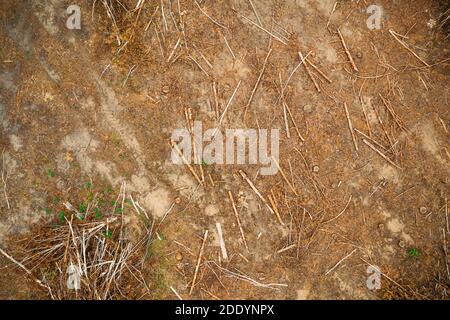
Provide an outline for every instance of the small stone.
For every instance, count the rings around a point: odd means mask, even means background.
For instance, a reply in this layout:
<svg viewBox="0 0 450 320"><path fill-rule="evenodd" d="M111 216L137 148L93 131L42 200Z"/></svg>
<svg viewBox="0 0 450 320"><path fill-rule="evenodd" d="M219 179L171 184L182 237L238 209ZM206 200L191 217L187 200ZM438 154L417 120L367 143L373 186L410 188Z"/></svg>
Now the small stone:
<svg viewBox="0 0 450 320"><path fill-rule="evenodd" d="M312 170L314 173L318 173L320 169L319 166L315 165L316 166L313 166Z"/></svg>
<svg viewBox="0 0 450 320"><path fill-rule="evenodd" d="M358 59L362 59L363 55L362 52L358 51L356 54L356 56Z"/></svg>
<svg viewBox="0 0 450 320"><path fill-rule="evenodd" d="M164 94L168 94L170 90L169 86L165 85L164 87L163 85L162 92Z"/></svg>
<svg viewBox="0 0 450 320"><path fill-rule="evenodd" d="M176 255L176 259L177 261L181 261L183 259L183 255L179 252L177 252Z"/></svg>
<svg viewBox="0 0 450 320"><path fill-rule="evenodd" d="M427 208L423 206L419 208L420 213L422 214L426 214L428 210L427 209Z"/></svg>
<svg viewBox="0 0 450 320"><path fill-rule="evenodd" d="M401 248L404 248L406 244L405 243L403 240L400 240L398 244Z"/></svg>
<svg viewBox="0 0 450 320"><path fill-rule="evenodd" d="M313 109L311 105L305 105L303 108L304 112L306 113L310 113L314 110Z"/></svg>
<svg viewBox="0 0 450 320"><path fill-rule="evenodd" d="M384 229L384 224L380 223L378 226L379 229L382 230Z"/></svg>
<svg viewBox="0 0 450 320"><path fill-rule="evenodd" d="M180 204L181 203L181 199L182 198L179 197L175 198L175 202L176 204Z"/></svg>

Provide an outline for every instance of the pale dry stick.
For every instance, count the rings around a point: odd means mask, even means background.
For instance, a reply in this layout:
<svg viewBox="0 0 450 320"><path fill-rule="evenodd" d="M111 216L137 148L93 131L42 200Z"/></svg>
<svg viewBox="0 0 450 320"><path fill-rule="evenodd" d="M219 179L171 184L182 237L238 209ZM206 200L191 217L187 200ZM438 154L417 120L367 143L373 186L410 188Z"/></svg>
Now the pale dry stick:
<svg viewBox="0 0 450 320"><path fill-rule="evenodd" d="M246 240L245 236L240 219L239 214L236 207L233 196L230 190L228 193L232 206L235 217L238 225L243 242L246 249L249 250Z"/></svg>
<svg viewBox="0 0 450 320"><path fill-rule="evenodd" d="M122 86L123 88L126 84L129 78L132 74L132 73L136 71L137 67L136 65L133 65L129 70L125 79L123 82Z"/></svg>
<svg viewBox="0 0 450 320"><path fill-rule="evenodd" d="M361 260L371 267L372 267L378 270L380 273L382 275L396 285L403 290L405 291L403 292L408 292L404 287L399 284L394 280L380 270L379 267L373 265L365 260L361 257L360 258Z"/></svg>
<svg viewBox="0 0 450 320"><path fill-rule="evenodd" d="M248 0L251 6L256 18L257 19L260 26L263 26L262 22L260 18L252 1L253 0Z"/></svg>
<svg viewBox="0 0 450 320"><path fill-rule="evenodd" d="M6 177L5 174L5 158L4 151L3 149L2 156L2 178L4 195L6 202L8 210L12 209L11 208L9 201L8 195L7 194L7 184L8 174L6 171Z"/></svg>
<svg viewBox="0 0 450 320"><path fill-rule="evenodd" d="M422 63L427 67L431 67L431 66L416 54L413 50L408 47L408 45L397 37L397 33L391 29L390 28L389 32L395 39L396 40L407 50Z"/></svg>
<svg viewBox="0 0 450 320"><path fill-rule="evenodd" d="M247 282L255 286L260 287L268 288L272 289L276 289L276 287L286 287L289 285L285 284L278 284L274 283L264 284L257 281L251 278L240 271L236 269L237 273L222 267L215 262L216 261L211 261L211 263L215 265L218 269L226 274L230 277L236 278L236 279Z"/></svg>
<svg viewBox="0 0 450 320"><path fill-rule="evenodd" d="M364 104L363 99L360 94L359 98L360 104L362 109L366 124L368 131L369 136L372 136L372 133L370 124L369 120ZM366 80L365 78L364 82Z"/></svg>
<svg viewBox="0 0 450 320"><path fill-rule="evenodd" d="M225 261L228 260L228 256L227 252L223 235L222 227L220 223L218 222L217 221L216 226L217 232L219 240L219 244L221 249L222 256Z"/></svg>
<svg viewBox="0 0 450 320"><path fill-rule="evenodd" d="M288 123L287 112L286 107L284 102L283 104L283 113L285 128L287 137L289 140L291 136L290 133L289 125Z"/></svg>
<svg viewBox="0 0 450 320"><path fill-rule="evenodd" d="M360 134L364 137L366 138L377 145L378 146L383 149L387 152L389 150L383 146L383 145L372 138L365 134L359 130L355 128L354 129L355 131Z"/></svg>
<svg viewBox="0 0 450 320"><path fill-rule="evenodd" d="M168 58L167 57L167 62L171 62L170 61L179 45L181 41L181 37L179 37L175 45Z"/></svg>
<svg viewBox="0 0 450 320"><path fill-rule="evenodd" d="M215 20L203 10L196 0L194 0L194 1L201 12L210 20L216 25L224 29L227 29L227 27L221 24Z"/></svg>
<svg viewBox="0 0 450 320"><path fill-rule="evenodd" d="M337 0L334 4L334 5L328 19L326 27L328 28L331 21L331 18L336 9L338 2Z"/></svg>
<svg viewBox="0 0 450 320"><path fill-rule="evenodd" d="M268 203L266 199L265 199L254 185L253 183L248 177L242 170L239 170L239 173L244 180L248 183L251 188L256 194L260 199L266 206L272 214L276 214Z"/></svg>
<svg viewBox="0 0 450 320"><path fill-rule="evenodd" d="M204 72L207 77L209 78L210 76L206 70L190 55L187 57L194 62L199 68L202 72Z"/></svg>
<svg viewBox="0 0 450 320"><path fill-rule="evenodd" d="M365 139L363 139L363 142L368 146L374 151L378 154L389 163L394 166L400 169L403 169L400 166L395 163L390 159L374 146L369 142Z"/></svg>
<svg viewBox="0 0 450 320"><path fill-rule="evenodd" d="M225 45L226 43L227 48L233 57L233 60L236 60L236 57L228 42L227 37L226 39L225 35L222 35L224 39Z"/></svg>
<svg viewBox="0 0 450 320"><path fill-rule="evenodd" d="M348 125L352 138L355 149L358 153L358 150L359 152L357 142L354 134L353 127L349 113L348 108L346 102L344 102L344 106L346 117L347 117Z"/></svg>
<svg viewBox="0 0 450 320"><path fill-rule="evenodd" d="M332 83L332 80L316 66L310 61L311 60L306 59L306 62L317 72L326 80L328 81L326 82Z"/></svg>
<svg viewBox="0 0 450 320"><path fill-rule="evenodd" d="M163 22L163 31L166 32L168 31L168 27L167 22L164 11L163 0L161 0L161 14Z"/></svg>
<svg viewBox="0 0 450 320"><path fill-rule="evenodd" d="M321 90L315 79L312 74L311 71L308 66L308 63L303 63L304 66L306 70L308 75L314 84L314 85L316 89L320 94ZM306 61L306 57L305 59L300 51L298 53L302 61Z"/></svg>
<svg viewBox="0 0 450 320"><path fill-rule="evenodd" d="M233 93L228 101L228 102L221 116L220 116L218 124L212 136L214 138L221 125L226 113L232 102L240 86L242 80L239 80L239 81L233 92Z"/></svg>
<svg viewBox="0 0 450 320"><path fill-rule="evenodd" d="M178 293L171 285L170 287L171 291L174 293L179 300L183 300L183 299Z"/></svg>
<svg viewBox="0 0 450 320"><path fill-rule="evenodd" d="M348 58L351 64L354 71L359 72L359 71L350 52L344 39L339 29L337 29L338 34L345 51Z"/></svg>
<svg viewBox="0 0 450 320"><path fill-rule="evenodd" d="M204 185L203 184L201 180L191 165L186 159L181 151L173 140L171 140L170 143L173 148L175 148L175 149L183 161L188 167L191 172L197 181L200 185Z"/></svg>
<svg viewBox="0 0 450 320"><path fill-rule="evenodd" d="M449 233L450 234L449 222L448 211L448 201L446 197L445 200L445 204L446 202L445 206L446 222L446 227L447 233Z"/></svg>
<svg viewBox="0 0 450 320"><path fill-rule="evenodd" d="M328 223L337 219L343 214L344 214L344 213L348 207L352 199L352 195L350 195L349 199L346 204L343 210L337 215L329 220L328 220L322 223L324 224Z"/></svg>
<svg viewBox="0 0 450 320"><path fill-rule="evenodd" d="M271 47L267 54L263 64L263 66L256 82L245 108L244 114L244 118L252 101L257 89L264 74L268 60L272 52L272 48Z"/></svg>
<svg viewBox="0 0 450 320"><path fill-rule="evenodd" d="M356 247L353 251L348 254L334 265L334 266L325 273L325 277L327 275L337 268L340 264L351 256L357 249Z"/></svg>
<svg viewBox="0 0 450 320"><path fill-rule="evenodd" d="M292 114L289 107L285 102L284 104L291 118L291 120L293 124L299 138L303 143L305 140L301 134L296 123Z"/></svg>
<svg viewBox="0 0 450 320"><path fill-rule="evenodd" d="M283 40L274 34L263 27L257 24L250 19L244 16L239 14L240 16L261 30L265 32L271 36L278 41L285 45L287 45L287 43Z"/></svg>
<svg viewBox="0 0 450 320"><path fill-rule="evenodd" d="M213 86L212 84L213 92L214 96L215 108L216 119L219 120L219 106L218 95L216 83L217 82L213 81Z"/></svg>
<svg viewBox="0 0 450 320"><path fill-rule="evenodd" d="M277 251L277 254L280 254L287 251L292 249L296 247L298 245L294 244L292 245L291 245L287 247L281 249Z"/></svg>
<svg viewBox="0 0 450 320"><path fill-rule="evenodd" d="M390 145L394 152L395 152L395 150L391 139L387 131L383 121L378 111L374 106L373 109L377 118L378 122L379 122L386 137Z"/></svg>
<svg viewBox="0 0 450 320"><path fill-rule="evenodd" d="M190 290L189 295L191 295L195 285L195 283L199 269L201 260L203 255L204 248L207 238L208 234L208 230L205 230L205 231L202 244L200 250L198 257L196 266L192 282Z"/></svg>
<svg viewBox="0 0 450 320"><path fill-rule="evenodd" d="M269 201L271 204L275 213L275 215L279 223L283 226L285 225L283 221L282 220L280 215L276 204L274 199L272 195L269 194L268 197Z"/></svg>
<svg viewBox="0 0 450 320"><path fill-rule="evenodd" d="M409 133L408 130L403 122L398 116L385 98L380 94L379 95L381 99L382 99L383 103L399 127L407 133Z"/></svg>
<svg viewBox="0 0 450 320"><path fill-rule="evenodd" d="M152 15L149 21L144 29L145 33L147 31L153 21L154 17L159 9L159 7L158 5L155 9L155 10Z"/></svg>
<svg viewBox="0 0 450 320"><path fill-rule="evenodd" d="M55 299L52 293L51 288L47 285L46 285L40 280L34 277L31 271L29 270L22 264L16 260L15 259L0 248L0 253L2 253L5 257L18 266L23 270L29 275L30 275L37 284L42 287L48 290L52 299Z"/></svg>
<svg viewBox="0 0 450 320"><path fill-rule="evenodd" d="M447 244L446 237L446 232L444 228L442 228L443 236L443 248L445 257L444 261L445 260L447 275L449 282L450 280L450 274L448 254Z"/></svg>
<svg viewBox="0 0 450 320"><path fill-rule="evenodd" d="M305 64L306 59L312 52L313 51L309 51L307 55L303 58L305 59L301 59L300 63L295 67L291 73L286 81L286 82L282 88L280 96L278 99L277 104L283 97L284 99L284 92L287 87L289 82L294 74L299 68L304 62Z"/></svg>
<svg viewBox="0 0 450 320"><path fill-rule="evenodd" d="M281 174L285 181L296 196L298 196L298 194L295 189L291 183L287 178L284 172L276 159L272 156L272 158Z"/></svg>
<svg viewBox="0 0 450 320"><path fill-rule="evenodd" d="M193 44L194 49L196 50L208 66L212 69L213 69L213 67L209 60L205 57L201 51L194 45L196 44Z"/></svg>

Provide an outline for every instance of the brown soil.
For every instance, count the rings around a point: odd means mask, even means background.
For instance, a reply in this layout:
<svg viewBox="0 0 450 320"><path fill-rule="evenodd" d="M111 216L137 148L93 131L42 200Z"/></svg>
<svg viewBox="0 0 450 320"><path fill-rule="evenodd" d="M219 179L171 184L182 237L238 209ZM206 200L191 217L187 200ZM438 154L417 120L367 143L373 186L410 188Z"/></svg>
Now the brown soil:
<svg viewBox="0 0 450 320"><path fill-rule="evenodd" d="M176 1L163 1L165 21L153 1L146 1L140 14L115 6L119 36L99 0L93 12L90 2L82 0L82 30L68 30L65 25L70 1L12 1L0 3L0 140L6 188L0 199L0 247L9 252L11 238L33 235L38 225L54 223L66 200L75 205L88 201L94 192L103 194L107 203L116 198L122 181L127 182L127 192L159 221L173 204L160 227L145 269L154 299L176 299L171 286L184 298L213 299L334 299L447 299L450 280L447 251L450 240L445 207L450 188L450 134L448 41L439 26L439 15L443 10L438 1L378 1L384 11L382 30L368 30L365 1L340 1L330 18L335 0L252 0L265 29L288 38L285 45L241 16L257 21L249 1L204 1L199 5L218 25L202 13L194 1L180 0L181 15ZM191 107L193 119L201 121L206 129L215 127L213 82L217 83L219 108L222 113L239 80L241 84L220 128L280 128L280 166L297 191L296 196L281 175L258 176L259 165L203 165L206 184L200 187L187 167L171 164L169 140L174 129L186 127L185 109ZM0 257L0 297L4 299L47 298L46 294L4 257ZM317 91L303 66L296 70L284 92L285 101L305 141L301 142L289 117L290 139L286 134L283 109L280 99L280 77L284 84L299 61L299 50L331 79L330 84L310 67L322 91ZM273 194L283 222L283 227L240 176L238 171L243 169L264 196ZM364 137L355 130L356 150L349 129L344 106L345 102L354 128L378 141L391 164L362 142ZM378 266L384 274L380 290L371 291L366 285L368 263ZM213 262L228 270L238 271L263 284L288 284L274 289L257 286L226 275ZM193 294L189 291L205 229L210 231ZM242 242L227 191L233 192L249 247L247 252ZM221 222L230 260L219 262L220 250L215 223ZM270 45L273 50L245 118L243 112L262 68ZM360 72L354 72L335 29L339 27ZM428 67L396 41L389 30L399 33ZM141 225L131 218L129 228L141 233ZM128 44L118 53L117 37ZM350 252L354 253L330 272L326 273ZM387 109L381 97L385 98L397 118ZM134 216L133 206L128 205L126 215ZM136 1L122 1L132 10ZM178 39L180 44L168 60ZM155 12L150 28L144 30ZM184 20L185 34L179 33Z"/></svg>

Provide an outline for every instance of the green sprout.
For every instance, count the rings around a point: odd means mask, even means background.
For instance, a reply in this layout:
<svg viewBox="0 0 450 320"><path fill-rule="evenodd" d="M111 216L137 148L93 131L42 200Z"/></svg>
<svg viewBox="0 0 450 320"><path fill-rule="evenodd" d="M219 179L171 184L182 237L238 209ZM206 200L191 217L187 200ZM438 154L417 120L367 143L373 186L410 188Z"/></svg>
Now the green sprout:
<svg viewBox="0 0 450 320"><path fill-rule="evenodd" d="M55 172L51 169L48 169L47 172L47 176L50 177L54 177L55 176Z"/></svg>
<svg viewBox="0 0 450 320"><path fill-rule="evenodd" d="M413 247L414 248L409 248L407 252L410 257L419 257L420 253L418 249Z"/></svg>
<svg viewBox="0 0 450 320"><path fill-rule="evenodd" d="M79 212L81 213L85 213L87 209L87 207L84 203L80 203L79 206Z"/></svg>
<svg viewBox="0 0 450 320"><path fill-rule="evenodd" d="M65 213L62 209L58 214L59 221L62 223L65 221Z"/></svg>
<svg viewBox="0 0 450 320"><path fill-rule="evenodd" d="M113 234L111 230L108 230L104 232L104 236L109 239L111 239Z"/></svg>

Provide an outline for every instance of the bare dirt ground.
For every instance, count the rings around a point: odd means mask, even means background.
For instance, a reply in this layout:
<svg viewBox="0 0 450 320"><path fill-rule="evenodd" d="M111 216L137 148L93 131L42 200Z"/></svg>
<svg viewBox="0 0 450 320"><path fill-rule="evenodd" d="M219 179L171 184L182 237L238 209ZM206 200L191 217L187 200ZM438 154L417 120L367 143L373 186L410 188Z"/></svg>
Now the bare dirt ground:
<svg viewBox="0 0 450 320"><path fill-rule="evenodd" d="M92 201L92 195L99 194L105 204L97 213L108 215L108 205L117 198L122 182L126 182L126 190L160 226L151 245L152 254L145 262L144 275L150 289L146 299L177 299L173 289L183 298L208 299L447 299L450 280L448 254L450 240L447 203L450 187L449 45L438 16L445 10L438 1L376 1L384 9L381 30L371 30L366 26L368 1L303 0L203 1L145 1L137 10L135 1L113 2L115 27L102 2L80 1L82 23L80 31L66 28L68 1L6 1L0 3L0 119L3 181L0 205L0 247L14 256L16 239L33 236L41 225L60 223L62 213L69 215L63 203L69 202L78 208ZM192 165L199 175L203 172L204 183L200 186L188 167L170 163L172 130L186 127L186 111L207 128L214 128L240 80L241 81L220 128L280 128L280 165L286 177L258 175L259 165ZM1 255L0 298L49 298L22 270ZM127 202L124 209L129 235L139 236L144 230L131 203ZM380 290L369 290L366 285L368 265L377 265L382 273ZM270 205L280 213L281 223L238 173L243 170ZM189 296L205 229L209 231L194 288ZM228 194L233 194L248 246L246 250ZM221 256L216 223L221 223L229 261ZM300 62L299 51L325 75L309 66L312 79L303 65L291 74ZM358 71L354 70L337 31L338 27ZM244 273L251 281L235 276ZM376 153L363 139L383 154ZM34 277L43 278L36 268ZM291 111L285 116L284 105ZM353 127L353 140L348 119Z"/></svg>

